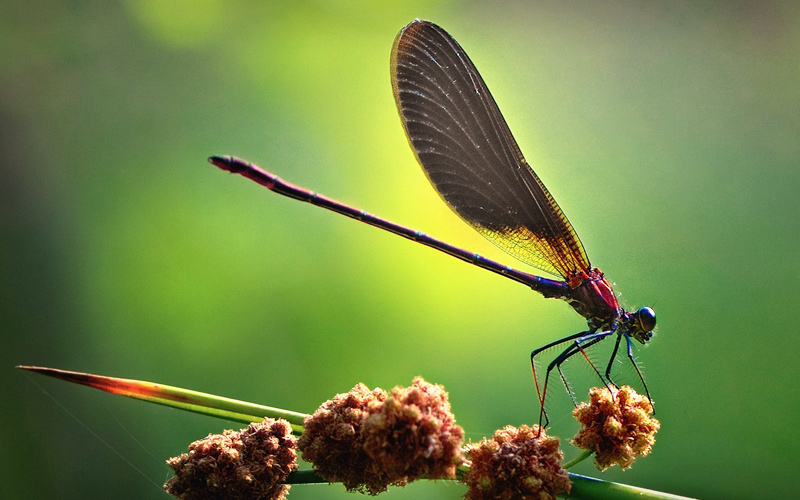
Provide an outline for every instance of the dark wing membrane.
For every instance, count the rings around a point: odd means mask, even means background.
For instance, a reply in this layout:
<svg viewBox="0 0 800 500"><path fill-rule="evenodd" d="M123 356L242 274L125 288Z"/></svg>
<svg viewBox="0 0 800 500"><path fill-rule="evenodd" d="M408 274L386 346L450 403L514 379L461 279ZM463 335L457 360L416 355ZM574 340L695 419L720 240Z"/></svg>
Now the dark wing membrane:
<svg viewBox="0 0 800 500"><path fill-rule="evenodd" d="M590 264L582 245L570 223L545 187L524 159L501 113L482 78L465 52L449 34L433 23L417 20L404 28L395 40L391 62L392 81L396 103L411 145L429 180L445 201L460 217L497 246L521 261L566 279L578 271L589 270Z"/></svg>

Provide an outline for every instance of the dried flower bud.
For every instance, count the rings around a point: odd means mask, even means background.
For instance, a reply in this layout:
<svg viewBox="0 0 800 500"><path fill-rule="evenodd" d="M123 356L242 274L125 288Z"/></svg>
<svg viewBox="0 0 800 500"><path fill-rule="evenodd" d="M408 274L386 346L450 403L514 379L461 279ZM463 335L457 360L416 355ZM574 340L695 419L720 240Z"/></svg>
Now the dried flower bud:
<svg viewBox="0 0 800 500"><path fill-rule="evenodd" d="M651 417L653 409L649 399L636 393L631 387L625 386L618 388L592 388L589 393L591 403L581 403L572 413L583 427L571 442L574 446L595 452L595 464L601 471L617 463L622 469L629 468L638 456L646 456L655 442L655 434L660 427L659 421Z"/></svg>
<svg viewBox="0 0 800 500"><path fill-rule="evenodd" d="M372 391L362 384L358 384L350 392L336 395L333 399L326 402L312 415L305 419L303 435L298 439L298 449L302 452L303 459L313 464L316 472L330 482L342 482L348 491L359 491L375 495L386 490L386 481L380 477L380 472L363 448L362 426L364 419L370 415L369 403L383 403L387 397L386 392L378 388Z"/></svg>
<svg viewBox="0 0 800 500"><path fill-rule="evenodd" d="M324 404L304 422L304 433L297 442L304 459L312 463L317 473L331 482L342 482L348 491L358 491L374 495L386 491L389 485L402 485L422 477L435 478L454 478L456 468L461 462L460 446L463 439L463 431L456 423L451 412L447 394L441 386L430 384L417 376L410 388L395 387L390 395L380 389L370 390L360 383L348 393L338 395Z"/></svg>
<svg viewBox="0 0 800 500"><path fill-rule="evenodd" d="M465 500L550 500L570 491L571 485L567 472L561 465L563 454L559 449L559 440L555 437L549 437L536 425L529 427L523 425L519 429L509 426L495 432L494 437L467 445L465 453L470 465L462 480L469 488L465 496Z"/></svg>
<svg viewBox="0 0 800 500"><path fill-rule="evenodd" d="M394 387L390 399L370 406L374 412L365 420L362 432L364 436L364 450L378 465L390 484L401 485L425 477L430 479L455 478L456 467L463 461L460 450L464 435L462 428L455 424L455 418L451 412L447 393L441 385L430 384L420 377L416 377L410 388Z"/></svg>
<svg viewBox="0 0 800 500"><path fill-rule="evenodd" d="M288 492L290 486L282 484L291 472L297 469L295 448L296 444L289 422L267 418L263 422L250 424L248 428L238 431L227 430L222 434L213 434L190 445L188 453L170 459L166 462L176 473L163 487L167 492L183 500L225 499L238 500L252 499L267 500L282 500Z"/></svg>

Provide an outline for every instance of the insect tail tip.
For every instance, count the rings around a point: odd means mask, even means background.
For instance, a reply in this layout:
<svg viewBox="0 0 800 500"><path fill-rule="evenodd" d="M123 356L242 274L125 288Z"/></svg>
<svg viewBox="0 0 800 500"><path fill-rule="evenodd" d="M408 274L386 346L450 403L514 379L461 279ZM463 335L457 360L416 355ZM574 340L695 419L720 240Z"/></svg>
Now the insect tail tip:
<svg viewBox="0 0 800 500"><path fill-rule="evenodd" d="M238 172L239 169L235 168L236 166L235 162L233 157L229 156L219 156L215 155L209 157L208 160L210 163L223 170L231 172Z"/></svg>

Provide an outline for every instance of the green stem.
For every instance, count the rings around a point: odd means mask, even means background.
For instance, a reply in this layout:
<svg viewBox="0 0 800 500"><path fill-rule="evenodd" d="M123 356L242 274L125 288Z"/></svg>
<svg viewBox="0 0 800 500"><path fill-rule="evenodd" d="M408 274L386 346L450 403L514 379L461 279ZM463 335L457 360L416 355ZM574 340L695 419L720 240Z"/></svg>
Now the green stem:
<svg viewBox="0 0 800 500"><path fill-rule="evenodd" d="M582 453L563 465L563 469L569 469L575 465L590 457L594 452L590 450L584 450Z"/></svg>
<svg viewBox="0 0 800 500"><path fill-rule="evenodd" d="M565 498L574 499L588 499L629 500L635 499L648 500L692 500L687 497L646 489L628 485L600 480L595 478L569 473L570 478L572 482L572 488L569 495Z"/></svg>
<svg viewBox="0 0 800 500"><path fill-rule="evenodd" d="M693 500L686 497L656 491L623 484L605 481L585 476L569 473L572 484L571 493L565 498L572 499L601 500ZM327 480L318 475L312 470L300 470L289 474L285 484L328 484ZM463 469L459 467L457 477L462 477Z"/></svg>
<svg viewBox="0 0 800 500"><path fill-rule="evenodd" d="M265 417L286 419L290 424L294 434L302 434L304 420L308 415L300 413L201 392L152 382L114 377L35 366L18 366L18 368L111 393L188 411L242 423L259 422Z"/></svg>

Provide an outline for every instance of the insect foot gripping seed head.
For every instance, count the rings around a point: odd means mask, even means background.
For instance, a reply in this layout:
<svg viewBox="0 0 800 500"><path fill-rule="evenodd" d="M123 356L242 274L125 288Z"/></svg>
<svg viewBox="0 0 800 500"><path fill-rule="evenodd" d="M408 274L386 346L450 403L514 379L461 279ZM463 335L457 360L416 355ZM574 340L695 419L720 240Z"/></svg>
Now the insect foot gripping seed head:
<svg viewBox="0 0 800 500"><path fill-rule="evenodd" d="M615 464L624 469L629 468L637 457L648 455L655 441L655 434L660 428L660 422L652 417L653 408L648 398L638 394L629 386L618 388L595 387L590 390L590 403L581 403L572 413L583 427L572 440L572 445L595 453L595 465L602 471Z"/></svg>
<svg viewBox="0 0 800 500"><path fill-rule="evenodd" d="M314 414L304 420L304 432L298 441L298 448L301 452L303 459L313 464L315 471L330 482L341 482L348 491L358 491L375 495L385 490L388 483L381 475L376 465L363 449L362 425L364 420L370 415L370 404L379 404L387 400L387 393L379 388L371 390L363 384L359 384L347 393L339 394L319 407Z"/></svg>
<svg viewBox="0 0 800 500"><path fill-rule="evenodd" d="M524 425L518 428L508 426L495 432L492 438L467 445L465 453L469 466L462 479L469 489L465 496L465 500L551 500L570 491L571 485L567 472L562 466L563 454L559 449L559 438L548 436L536 426L528 427Z"/></svg>
<svg viewBox="0 0 800 500"><path fill-rule="evenodd" d="M450 409L448 394L441 385L432 384L417 376L409 388L395 387L387 400L379 405L373 405L374 412L365 420L363 428L365 452L377 463L392 485L402 485L424 477L430 479L454 479L457 467L462 463L461 447L464 436L462 428L455 424L455 418Z"/></svg>
<svg viewBox="0 0 800 500"><path fill-rule="evenodd" d="M167 492L183 500L234 499L256 498L266 500L283 500L290 488L283 483L291 472L297 469L295 448L297 443L291 432L290 424L284 420L266 418L263 422L250 424L248 428L238 431L227 430L222 434L213 434L190 445L188 452L168 460L167 463L176 473L163 487Z"/></svg>

